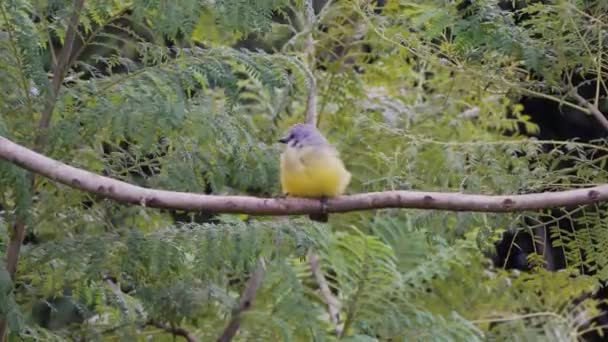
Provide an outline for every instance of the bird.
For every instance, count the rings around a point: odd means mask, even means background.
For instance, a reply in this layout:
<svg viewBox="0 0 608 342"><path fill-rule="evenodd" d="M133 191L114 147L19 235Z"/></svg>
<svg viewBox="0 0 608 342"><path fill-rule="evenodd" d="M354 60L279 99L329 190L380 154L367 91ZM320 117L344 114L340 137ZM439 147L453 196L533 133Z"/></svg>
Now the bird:
<svg viewBox="0 0 608 342"><path fill-rule="evenodd" d="M321 205L324 210L328 198L336 197L343 194L351 179L351 174L345 167L336 148L330 143L314 125L305 123L299 123L292 126L284 137L280 138L279 142L286 145L280 159L280 179L283 193L291 197L318 198L321 200ZM319 222L328 222L328 214L324 212L319 214L309 214L310 219Z"/></svg>

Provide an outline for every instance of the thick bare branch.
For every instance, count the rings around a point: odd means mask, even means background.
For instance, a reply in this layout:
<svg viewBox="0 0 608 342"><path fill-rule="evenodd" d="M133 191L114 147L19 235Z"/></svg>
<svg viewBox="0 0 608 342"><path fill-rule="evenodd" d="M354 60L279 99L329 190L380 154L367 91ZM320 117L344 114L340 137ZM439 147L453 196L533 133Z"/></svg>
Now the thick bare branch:
<svg viewBox="0 0 608 342"><path fill-rule="evenodd" d="M340 324L339 311L340 313L341 304L333 295L325 278L320 268L319 261L317 255L310 251L309 251L307 256L311 271L319 287L322 296L324 301L328 307L330 319L334 325L336 334L337 336L341 336L342 332L342 327Z"/></svg>
<svg viewBox="0 0 608 342"><path fill-rule="evenodd" d="M222 335L218 338L217 342L227 342L231 341L237 332L240 326L242 315L244 312L250 309L256 296L265 274L266 268L265 262L263 258L259 258L256 269L247 282L244 290L239 302L239 304L233 311L231 320L225 329Z"/></svg>
<svg viewBox="0 0 608 342"><path fill-rule="evenodd" d="M156 208L175 209L190 211L203 211L221 213L241 213L255 215L300 215L320 213L334 213L387 208L433 209L455 211L500 212L511 212L590 204L608 200L608 184L581 189L520 195L485 195L453 193L410 191L392 191L364 193L329 199L323 209L319 200L299 198L262 198L247 196L220 196L160 190L144 188L79 169L49 158L12 142L4 137L0 137L0 158L33 172L74 188L95 194L118 201Z"/></svg>

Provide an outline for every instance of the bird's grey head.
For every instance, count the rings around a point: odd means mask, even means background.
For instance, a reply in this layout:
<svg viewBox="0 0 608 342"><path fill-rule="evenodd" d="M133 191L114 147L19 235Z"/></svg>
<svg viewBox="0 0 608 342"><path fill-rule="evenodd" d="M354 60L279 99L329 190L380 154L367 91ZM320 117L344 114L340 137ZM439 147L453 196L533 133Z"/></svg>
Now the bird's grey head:
<svg viewBox="0 0 608 342"><path fill-rule="evenodd" d="M279 139L279 142L286 144L291 147L300 148L304 146L318 146L327 145L328 143L324 136L318 131L314 125L308 124L297 124L292 126L285 137Z"/></svg>

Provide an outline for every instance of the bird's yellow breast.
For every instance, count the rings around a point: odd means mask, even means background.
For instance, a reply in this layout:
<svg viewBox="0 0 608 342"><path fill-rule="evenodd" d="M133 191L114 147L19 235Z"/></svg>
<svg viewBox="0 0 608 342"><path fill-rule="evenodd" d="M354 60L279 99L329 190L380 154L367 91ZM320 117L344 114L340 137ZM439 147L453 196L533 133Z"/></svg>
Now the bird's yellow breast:
<svg viewBox="0 0 608 342"><path fill-rule="evenodd" d="M323 147L314 146L299 148L288 147L281 156L281 180L283 191L291 196L300 197L334 197L343 193L351 178L350 174L345 168L337 153L331 146Z"/></svg>

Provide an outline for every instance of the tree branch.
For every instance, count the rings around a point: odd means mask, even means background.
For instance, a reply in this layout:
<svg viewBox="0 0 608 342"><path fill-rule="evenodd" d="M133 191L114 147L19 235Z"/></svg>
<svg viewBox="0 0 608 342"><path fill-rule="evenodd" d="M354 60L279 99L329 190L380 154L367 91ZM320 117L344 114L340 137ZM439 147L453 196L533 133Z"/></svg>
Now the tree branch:
<svg viewBox="0 0 608 342"><path fill-rule="evenodd" d="M59 89L62 83L65 72L69 66L69 59L72 49L74 39L79 20L80 13L84 4L84 0L74 0L74 8L68 24L68 29L64 41L64 45L61 51L58 62L53 69L53 77L47 98L47 101L43 110L39 125L39 130L37 134L34 148L38 151L43 144L46 136L46 130L50 123L51 116L55 107L56 102ZM7 267L12 277L16 271L21 246L25 233L26 226L23 218L18 218L14 226L14 235L12 236L7 249ZM35 183L34 174L28 176L30 187L33 188ZM3 335L3 328L0 322L0 341Z"/></svg>
<svg viewBox="0 0 608 342"><path fill-rule="evenodd" d="M15 243L9 243L7 247L7 269L13 280L14 280L14 274L16 273L18 260L20 251L20 248L25 236L25 224L22 219L18 219L13 228L13 236L11 236L11 242L15 240Z"/></svg>
<svg viewBox="0 0 608 342"><path fill-rule="evenodd" d="M218 338L217 342L227 342L231 341L237 332L240 326L242 313L250 309L256 296L265 274L266 266L263 258L259 258L257 267L246 284L245 288L238 305L233 311L231 320L225 329L222 335Z"/></svg>
<svg viewBox="0 0 608 342"><path fill-rule="evenodd" d="M316 110L317 104L317 92L316 81L313 76L310 81L308 92L307 102L306 107L306 123L308 123L316 126L318 120L317 109Z"/></svg>
<svg viewBox="0 0 608 342"><path fill-rule="evenodd" d="M591 204L608 200L608 184L581 189L520 195L486 195L455 193L411 191L388 191L357 194L328 199L324 209L319 200L300 198L263 198L247 196L218 196L144 188L79 169L49 158L0 136L0 158L33 172L74 188L99 195L116 201L157 208L224 213L239 213L255 215L301 215L321 213L334 213L389 208L431 209L454 211L498 212L512 212Z"/></svg>
<svg viewBox="0 0 608 342"><path fill-rule="evenodd" d="M315 126L317 125L318 116L317 109L317 90L316 81L314 77L314 71L315 49L313 32L314 30L315 17L313 5L313 0L307 0L306 3L305 15L306 19L306 28L309 32L307 38L304 52L311 74L307 100L305 118L306 122Z"/></svg>
<svg viewBox="0 0 608 342"><path fill-rule="evenodd" d="M51 85L47 97L47 101L39 123L39 129L41 130L38 135L37 146L43 143L46 135L44 131L49 127L51 119L56 103L59 91L67 70L68 70L73 47L80 16L84 4L84 0L74 0L74 6L73 11L69 20L63 47L62 48L57 61L53 68L53 77L51 81Z"/></svg>
<svg viewBox="0 0 608 342"><path fill-rule="evenodd" d="M588 112L593 115L596 119L604 128L604 129L608 131L608 120L600 110L594 105L585 99L581 96L575 91L573 91L572 96L582 105L587 108Z"/></svg>
<svg viewBox="0 0 608 342"><path fill-rule="evenodd" d="M320 268L318 257L312 251L309 251L307 256L311 271L316 280L325 303L328 307L330 318L335 327L335 331L337 336L341 336L342 332L342 328L340 325L339 311L340 313L341 304L333 295L325 278Z"/></svg>
<svg viewBox="0 0 608 342"><path fill-rule="evenodd" d="M53 68L53 76L38 126L38 130L34 144L36 150L38 150L43 146L46 139L46 131L50 124L52 114L56 105L58 94L66 72L70 64L70 58L81 12L84 4L84 0L74 0L74 4L73 11L69 20L63 46L58 59ZM16 272L21 248L25 236L26 228L25 219L19 216L13 226L13 233L7 247L7 267L13 280ZM4 341L6 336L7 328L6 316L0 317L0 341ZM28 177L30 189L34 190L35 182L35 177L31 173ZM30 106L32 105L28 89L25 89L27 98ZM48 45L53 44L49 39Z"/></svg>
<svg viewBox="0 0 608 342"><path fill-rule="evenodd" d="M174 327L155 320L149 320L143 325L150 325L161 329L174 335L183 337L189 342L198 342L198 339L191 333L185 329L180 327ZM119 297L122 297L123 293L119 285L113 280L108 277L104 279L108 285L113 293ZM122 326L117 326L103 332L108 333L114 331Z"/></svg>
<svg viewBox="0 0 608 342"><path fill-rule="evenodd" d="M198 339L191 333L185 329L180 327L172 327L168 325L162 323L158 321L151 320L145 325L151 325L164 330L167 332L174 334L172 335L180 336L187 340L189 342L198 342Z"/></svg>
<svg viewBox="0 0 608 342"><path fill-rule="evenodd" d="M68 29L64 41L64 45L60 53L59 59L53 68L53 77L43 112L40 121L35 143L35 149L39 151L45 140L46 134L46 130L49 126L51 117L56 103L58 93L66 71L69 66L69 61L78 24L81 11L84 4L84 0L75 0L74 4L74 8L68 24ZM18 218L13 228L14 233L9 242L7 250L7 267L12 277L16 271L22 242L25 235L26 226L23 218ZM29 184L33 189L35 182L34 175L29 175ZM0 341L2 336L2 325L0 322Z"/></svg>

